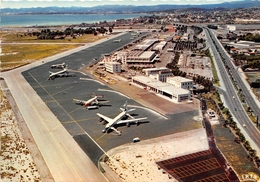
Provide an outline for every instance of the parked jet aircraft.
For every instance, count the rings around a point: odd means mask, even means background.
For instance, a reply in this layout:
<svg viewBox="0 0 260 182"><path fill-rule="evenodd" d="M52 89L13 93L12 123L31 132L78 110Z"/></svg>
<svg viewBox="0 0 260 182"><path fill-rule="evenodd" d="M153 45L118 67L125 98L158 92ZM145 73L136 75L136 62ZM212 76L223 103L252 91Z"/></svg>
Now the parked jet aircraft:
<svg viewBox="0 0 260 182"><path fill-rule="evenodd" d="M57 77L68 77L69 76L67 70L67 68L65 68L62 70L57 72L53 72L49 71L50 75L49 74L48 80L53 79Z"/></svg>
<svg viewBox="0 0 260 182"><path fill-rule="evenodd" d="M119 40L114 40L113 42L119 43L121 40L122 39L117 39Z"/></svg>
<svg viewBox="0 0 260 182"><path fill-rule="evenodd" d="M60 68L64 69L65 67L65 62L64 62L60 64L57 64L51 65L51 68Z"/></svg>
<svg viewBox="0 0 260 182"><path fill-rule="evenodd" d="M86 101L82 100L74 99L73 100L76 104L83 105L87 107L87 109L96 109L103 104L108 102L110 101L103 101L103 100L101 101L97 98L101 98L100 97L104 98L103 94L102 96L94 95L96 94L92 94L89 96L93 98L90 98L90 99Z"/></svg>
<svg viewBox="0 0 260 182"><path fill-rule="evenodd" d="M139 118L135 118L128 113L136 109L128 109L127 106L127 100L123 108L121 108L119 109L123 112L120 113L114 118L113 119L103 115L99 113L97 113L101 120L99 121L105 120L107 123L104 130L103 129L103 133L107 132L111 129L115 131L119 135L121 135L121 132L119 131L114 127L115 125L124 124L124 123L128 126L130 126L131 123L136 123L138 126L139 122L139 121L147 119L147 117ZM129 116L131 119L122 120L122 118L125 116Z"/></svg>

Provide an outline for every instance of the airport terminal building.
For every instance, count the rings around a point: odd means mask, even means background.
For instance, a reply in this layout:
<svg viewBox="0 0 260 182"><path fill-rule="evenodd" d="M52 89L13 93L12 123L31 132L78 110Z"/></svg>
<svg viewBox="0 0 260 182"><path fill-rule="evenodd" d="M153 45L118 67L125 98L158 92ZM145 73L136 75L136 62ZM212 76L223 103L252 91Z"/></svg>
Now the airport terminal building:
<svg viewBox="0 0 260 182"><path fill-rule="evenodd" d="M169 69L165 67L162 67L158 68L151 68L143 69L144 73L145 71L146 76L148 76L162 82L166 82L166 80L168 77L172 77L173 75L172 71Z"/></svg>
<svg viewBox="0 0 260 182"><path fill-rule="evenodd" d="M132 83L139 86L146 90L156 92L156 93L166 97L170 99L175 102L181 102L185 101L190 100L191 96L191 95L190 91L182 88L178 88L168 83L165 83L154 79L146 76L134 76L136 77L132 77Z"/></svg>
<svg viewBox="0 0 260 182"><path fill-rule="evenodd" d="M178 76L173 76L175 77L168 77L166 78L166 82L178 88L189 89L193 89L193 80Z"/></svg>

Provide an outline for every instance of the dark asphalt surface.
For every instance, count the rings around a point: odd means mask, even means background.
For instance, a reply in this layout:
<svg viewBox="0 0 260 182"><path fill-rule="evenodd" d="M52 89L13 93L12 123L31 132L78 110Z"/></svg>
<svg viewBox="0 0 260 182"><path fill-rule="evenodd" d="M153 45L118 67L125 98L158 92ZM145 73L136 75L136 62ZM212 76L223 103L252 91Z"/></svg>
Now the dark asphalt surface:
<svg viewBox="0 0 260 182"><path fill-rule="evenodd" d="M196 121L193 116L199 116L199 111L193 111L171 115L166 119L160 115L143 108L137 108L131 113L138 117L148 117L147 122L137 126L133 125L129 127L123 125L116 128L123 133L119 137L114 131L107 134L101 133L105 126L98 121L97 112L112 118L119 114L119 109L127 100L129 105L141 105L136 102L116 92L114 92L108 87L91 79L87 76L79 72L68 72L74 76L70 77L57 78L53 80L47 80L50 71L56 72L60 70L50 68L51 64L56 64L64 62L69 65L69 69L76 71L80 69L84 65L89 65L94 58L99 59L104 54L111 53L128 43L134 41L130 39L131 37L131 32L107 41L78 52L34 68L22 73L26 79L46 104L72 136L79 145L91 159L96 166L99 159L104 152L123 144L131 142L133 138L138 137L142 140L153 138L180 132L184 126ZM84 106L76 105L71 99L77 99L88 100L91 93L105 96L105 99L109 100L108 104L97 109L91 110L87 110ZM121 42L117 43L112 42L116 39L121 39ZM79 78L86 78L91 80L83 80Z"/></svg>

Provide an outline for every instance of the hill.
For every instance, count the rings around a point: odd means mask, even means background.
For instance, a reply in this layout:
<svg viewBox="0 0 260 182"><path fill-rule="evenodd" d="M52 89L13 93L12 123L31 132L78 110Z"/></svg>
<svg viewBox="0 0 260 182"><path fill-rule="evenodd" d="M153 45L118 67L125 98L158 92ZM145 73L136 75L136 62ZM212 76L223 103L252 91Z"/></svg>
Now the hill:
<svg viewBox="0 0 260 182"><path fill-rule="evenodd" d="M228 2L217 4L192 5L180 5L166 4L150 6L116 5L103 5L92 7L73 7L75 6L69 7L47 7L25 8L15 9L9 8L5 8L1 9L1 15L8 14L66 14L99 14L116 13L120 14L125 13L147 13L152 12L150 13L156 12L171 11L179 9L196 9L205 10L222 9L249 8L253 7L260 6L260 2L252 0L242 0L244 1Z"/></svg>

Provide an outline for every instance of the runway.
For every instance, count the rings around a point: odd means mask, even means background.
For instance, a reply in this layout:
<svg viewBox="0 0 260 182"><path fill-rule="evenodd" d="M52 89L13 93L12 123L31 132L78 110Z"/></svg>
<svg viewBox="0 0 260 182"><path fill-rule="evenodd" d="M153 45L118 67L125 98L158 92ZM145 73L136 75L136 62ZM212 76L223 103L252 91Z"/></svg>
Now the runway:
<svg viewBox="0 0 260 182"><path fill-rule="evenodd" d="M131 142L133 138L138 137L142 140L153 138L175 133L181 131L181 128L190 123L198 122L194 118L200 114L198 110L166 116L167 118L157 113L146 108L135 101L122 94L112 90L101 82L94 80L86 75L77 71L85 65L89 65L93 60L98 59L104 54L110 53L119 49L123 46L131 41L131 33L127 33L116 38L122 40L118 43L114 43L112 39L85 49L55 60L51 62L45 63L21 73L35 91L43 101L54 114L63 126L75 140L82 149L90 158L97 167L100 156L107 151L117 146ZM124 104L126 99L131 107L138 106L133 113L135 118L142 117L148 117L147 121L139 126L133 125L129 127L123 125L116 128L123 133L119 136L113 132L103 134L104 125L98 121L97 112L112 118L116 116L119 112L119 108ZM88 100L91 93L99 95L104 95L109 102L107 105L95 110L88 110L83 106L79 106L72 102L72 99ZM51 80L47 80L50 71L55 71L50 68L51 64L56 64L64 62L69 65L70 73L74 75L70 77L58 78ZM55 132L57 128L53 128L51 132ZM35 106L36 108L40 108L40 106Z"/></svg>

